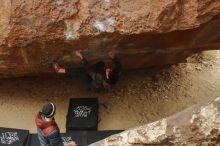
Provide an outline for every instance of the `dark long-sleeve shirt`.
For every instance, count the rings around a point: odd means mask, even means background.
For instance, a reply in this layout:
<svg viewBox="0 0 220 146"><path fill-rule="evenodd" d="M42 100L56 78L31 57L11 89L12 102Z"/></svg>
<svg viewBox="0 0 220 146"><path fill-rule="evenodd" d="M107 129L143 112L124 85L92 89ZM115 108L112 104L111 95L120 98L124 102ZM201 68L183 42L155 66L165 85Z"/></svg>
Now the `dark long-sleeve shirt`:
<svg viewBox="0 0 220 146"><path fill-rule="evenodd" d="M91 66L86 59L83 59L82 61L82 65L83 67L90 76L91 76L92 80L93 90L98 91L104 90L103 82L104 80L104 70L105 66L104 62L100 62L96 64Z"/></svg>
<svg viewBox="0 0 220 146"><path fill-rule="evenodd" d="M82 64L83 66L90 75L94 81L95 82L98 84L102 85L103 81L104 81L112 85L113 85L114 83L115 85L118 80L120 75L121 75L122 71L122 65L119 58L116 58L112 59L112 64L110 66L111 70L110 77L109 79L106 79L105 74L105 66L104 62L100 62L92 66L91 67L86 59L84 59L82 60Z"/></svg>

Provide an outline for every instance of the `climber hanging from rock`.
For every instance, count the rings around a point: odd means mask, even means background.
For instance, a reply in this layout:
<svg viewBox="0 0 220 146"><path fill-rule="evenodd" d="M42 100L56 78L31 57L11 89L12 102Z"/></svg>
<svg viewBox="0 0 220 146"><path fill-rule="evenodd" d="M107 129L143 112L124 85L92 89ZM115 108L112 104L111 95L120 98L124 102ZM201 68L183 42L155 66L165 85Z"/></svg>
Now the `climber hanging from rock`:
<svg viewBox="0 0 220 146"><path fill-rule="evenodd" d="M77 56L81 59L81 63L82 67L78 68L64 68L59 65L60 64L54 63L53 66L55 70L58 74L66 74L72 76L78 76L81 78L84 88L87 90L98 92L102 92L107 90L106 89L116 84L122 71L122 66L120 60L116 57L114 52L112 51L111 50L108 54L112 61L111 65L106 65L103 61L99 61L99 62L93 65L90 65L89 63L80 51L76 51L76 56Z"/></svg>

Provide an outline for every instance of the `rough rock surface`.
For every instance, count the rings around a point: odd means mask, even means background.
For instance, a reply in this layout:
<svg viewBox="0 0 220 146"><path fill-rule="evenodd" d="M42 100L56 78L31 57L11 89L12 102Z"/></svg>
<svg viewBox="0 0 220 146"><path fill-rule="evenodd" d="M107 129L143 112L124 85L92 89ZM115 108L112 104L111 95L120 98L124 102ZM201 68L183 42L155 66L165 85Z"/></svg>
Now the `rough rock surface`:
<svg viewBox="0 0 220 146"><path fill-rule="evenodd" d="M193 53L203 50L212 49L218 49L220 45L220 0L138 0L134 1L128 0L0 0L0 70L1 76L16 76L31 75L51 73L51 62L56 59L63 64L74 66L78 65L79 61L74 55L74 51L78 49L83 49L86 56L93 62L102 59L106 60L107 52L111 49L115 49L117 53L121 58L125 68L137 68L160 64L171 64L184 61L186 57Z"/></svg>
<svg viewBox="0 0 220 146"><path fill-rule="evenodd" d="M213 101L209 103L204 105L198 104L191 107L183 111L165 119L158 121L145 125L128 130L116 135L114 135L106 139L90 145L91 146L120 146L143 145L164 145L170 146L174 145L185 146L209 146L214 145L212 146L220 145L220 96Z"/></svg>

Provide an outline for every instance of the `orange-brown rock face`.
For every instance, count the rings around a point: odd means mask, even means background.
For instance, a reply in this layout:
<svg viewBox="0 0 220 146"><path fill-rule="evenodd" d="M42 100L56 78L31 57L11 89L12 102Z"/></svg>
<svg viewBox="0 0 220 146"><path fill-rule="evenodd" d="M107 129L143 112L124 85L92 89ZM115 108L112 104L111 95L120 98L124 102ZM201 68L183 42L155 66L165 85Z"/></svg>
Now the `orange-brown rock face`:
<svg viewBox="0 0 220 146"><path fill-rule="evenodd" d="M75 50L80 49L90 61L94 62L98 60L107 60L107 52L112 49L115 49L117 54L121 59L124 66L127 69L144 67L161 64L171 64L184 61L186 57L201 50L216 49L220 48L220 0L0 0L0 73L2 77L7 76L40 75L47 74L52 72L51 63L56 60L64 65L73 67L79 65L79 59L75 57Z"/></svg>

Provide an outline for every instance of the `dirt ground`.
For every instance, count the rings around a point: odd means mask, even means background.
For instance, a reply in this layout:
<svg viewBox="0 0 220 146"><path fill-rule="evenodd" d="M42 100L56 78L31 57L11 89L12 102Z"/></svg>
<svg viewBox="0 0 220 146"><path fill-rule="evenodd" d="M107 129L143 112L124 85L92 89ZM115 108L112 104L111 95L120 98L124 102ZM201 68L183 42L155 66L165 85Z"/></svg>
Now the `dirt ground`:
<svg viewBox="0 0 220 146"><path fill-rule="evenodd" d="M209 51L194 56L188 59L188 63L184 63L165 67L156 67L135 71L131 71L124 73L116 87L107 93L101 94L97 94L85 91L81 88L81 84L78 79L60 78L30 78L4 79L0 80L0 127L8 127L28 129L32 132L36 132L34 120L35 115L46 101L51 101L56 103L57 107L57 112L56 119L63 133L65 130L66 117L69 100L69 98L78 97L98 97L100 102L99 115L99 130L116 129L125 129L160 119L166 117L184 109L198 102L207 100L220 94L220 51Z"/></svg>

